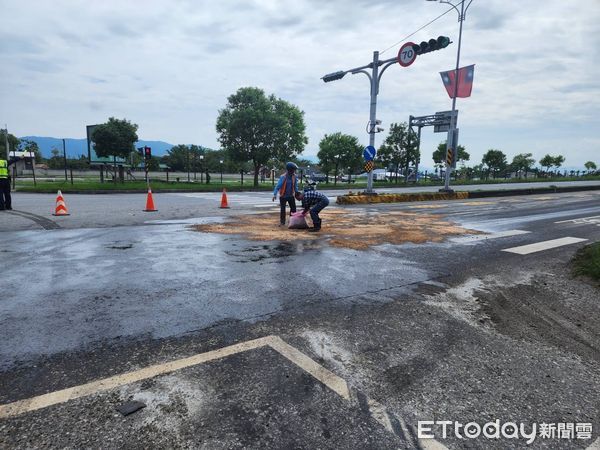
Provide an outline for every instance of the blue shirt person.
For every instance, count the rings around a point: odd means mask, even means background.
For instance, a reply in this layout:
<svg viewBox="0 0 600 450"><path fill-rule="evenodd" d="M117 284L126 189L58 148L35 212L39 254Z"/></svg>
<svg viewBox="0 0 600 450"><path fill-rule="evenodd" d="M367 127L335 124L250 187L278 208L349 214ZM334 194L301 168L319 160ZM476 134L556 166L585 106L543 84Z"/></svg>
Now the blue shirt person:
<svg viewBox="0 0 600 450"><path fill-rule="evenodd" d="M280 204L280 226L284 226L286 222L286 204L289 204L290 208L290 214L296 212L295 196L300 193L298 187L298 180L295 173L299 166L289 161L286 165L286 173L280 177L277 184L274 189L272 201L276 200L278 194L279 194Z"/></svg>

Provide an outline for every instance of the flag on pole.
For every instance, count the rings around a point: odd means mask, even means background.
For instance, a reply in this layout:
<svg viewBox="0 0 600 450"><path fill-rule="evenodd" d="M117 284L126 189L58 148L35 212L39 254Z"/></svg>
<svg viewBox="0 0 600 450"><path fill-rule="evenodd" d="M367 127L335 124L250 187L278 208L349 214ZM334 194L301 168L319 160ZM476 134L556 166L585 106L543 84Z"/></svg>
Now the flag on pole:
<svg viewBox="0 0 600 450"><path fill-rule="evenodd" d="M455 95L456 80L455 75L457 70L452 70L440 73L442 80L450 98L458 97L461 98L469 97L471 94L474 76L474 65L472 65L463 67L458 69L458 84L457 95Z"/></svg>

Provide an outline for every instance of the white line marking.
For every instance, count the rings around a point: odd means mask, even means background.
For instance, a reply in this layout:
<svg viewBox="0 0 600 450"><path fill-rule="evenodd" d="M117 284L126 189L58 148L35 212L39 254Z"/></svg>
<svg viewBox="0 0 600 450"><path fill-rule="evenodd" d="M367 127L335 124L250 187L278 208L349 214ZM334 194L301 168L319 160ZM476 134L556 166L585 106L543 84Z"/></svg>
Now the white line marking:
<svg viewBox="0 0 600 450"><path fill-rule="evenodd" d="M526 234L530 233L530 231L522 230L507 230L503 231L487 234L473 235L463 236L455 238L450 239L451 242L458 243L466 243L500 238L509 237Z"/></svg>
<svg viewBox="0 0 600 450"><path fill-rule="evenodd" d="M6 404L0 406L0 419L14 416L86 396L186 368L261 347L269 346L286 358L306 371L346 400L350 399L348 387L344 380L318 364L298 350L288 344L277 336L268 336L261 338L236 344L220 349L165 363L151 366L138 370L73 387Z"/></svg>
<svg viewBox="0 0 600 450"><path fill-rule="evenodd" d="M556 224L566 223L583 224L596 224L600 225L600 216L593 216L589 217L579 218L554 222Z"/></svg>
<svg viewBox="0 0 600 450"><path fill-rule="evenodd" d="M0 405L0 419L17 416L29 412L112 389L146 379L169 373L243 352L264 347L269 347L311 375L347 401L351 401L350 390L345 380L317 363L309 357L277 336L271 335L265 337L243 342L219 349L169 362L150 366L142 369L98 380L81 385L6 404ZM383 405L367 397L368 404L371 416L390 432L396 434L390 420L390 416ZM424 450L449 450L443 444L434 439L419 439L419 443ZM412 439L406 425L401 417L397 417L407 440Z"/></svg>
<svg viewBox="0 0 600 450"><path fill-rule="evenodd" d="M346 400L350 400L349 390L346 381L336 375L330 371L321 366L303 353L290 345L277 336L270 336L269 345L283 356L307 372L320 381Z"/></svg>
<svg viewBox="0 0 600 450"><path fill-rule="evenodd" d="M503 249L502 251L509 252L522 255L525 255L545 250L559 247L586 241L588 240L586 239L570 237L561 238L552 240L544 241L536 243L507 249Z"/></svg>

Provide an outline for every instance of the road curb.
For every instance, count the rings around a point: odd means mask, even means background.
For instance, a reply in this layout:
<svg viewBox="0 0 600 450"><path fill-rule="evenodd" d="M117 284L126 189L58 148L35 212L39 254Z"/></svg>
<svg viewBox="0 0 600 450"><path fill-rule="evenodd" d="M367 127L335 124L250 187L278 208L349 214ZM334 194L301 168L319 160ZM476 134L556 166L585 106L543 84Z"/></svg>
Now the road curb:
<svg viewBox="0 0 600 450"><path fill-rule="evenodd" d="M461 191L449 193L431 192L414 193L392 194L376 194L372 195L360 194L348 194L337 197L336 203L342 205L362 204L385 203L394 203L424 201L478 199L479 198L528 195L554 193L561 193L600 190L600 185L593 185L589 186L570 186L560 187L554 186L539 188L532 188L480 191Z"/></svg>

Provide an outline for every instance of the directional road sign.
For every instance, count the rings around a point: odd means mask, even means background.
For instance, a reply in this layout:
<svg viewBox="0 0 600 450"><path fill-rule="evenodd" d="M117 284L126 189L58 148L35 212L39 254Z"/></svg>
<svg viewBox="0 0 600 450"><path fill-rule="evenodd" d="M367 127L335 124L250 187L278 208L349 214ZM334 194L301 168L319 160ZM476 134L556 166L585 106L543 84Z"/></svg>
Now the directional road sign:
<svg viewBox="0 0 600 450"><path fill-rule="evenodd" d="M376 149L372 146L368 146L364 149L363 154L363 156L365 161L372 161L376 155Z"/></svg>

